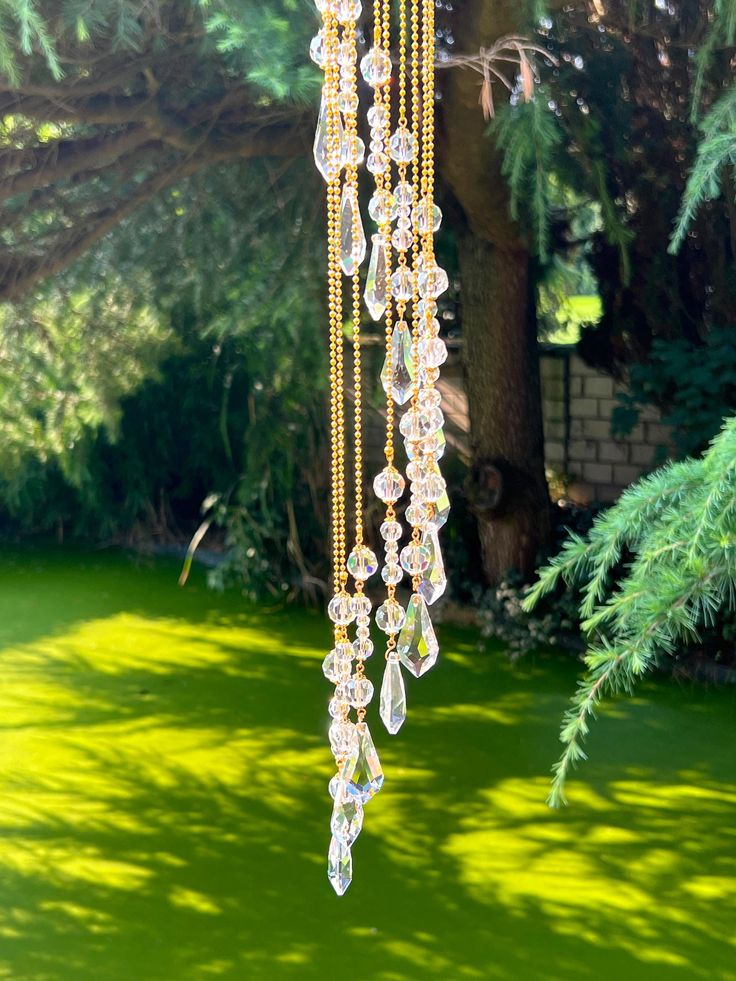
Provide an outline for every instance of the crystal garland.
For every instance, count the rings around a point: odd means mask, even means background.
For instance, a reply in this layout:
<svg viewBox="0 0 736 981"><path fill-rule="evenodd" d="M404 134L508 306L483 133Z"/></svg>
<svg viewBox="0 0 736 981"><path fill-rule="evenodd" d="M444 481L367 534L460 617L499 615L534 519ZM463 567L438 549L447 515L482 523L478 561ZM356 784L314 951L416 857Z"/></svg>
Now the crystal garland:
<svg viewBox="0 0 736 981"><path fill-rule="evenodd" d="M448 287L448 276L436 263L433 240L442 218L434 199L435 0L400 0L398 34L394 44L397 74L396 128L392 131L392 45L390 0L374 0L372 45L360 62L361 76L373 90L373 103L367 114L370 142L368 157L359 133L356 24L362 13L360 0L315 0L324 23L309 47L312 58L325 75L314 149L315 161L327 184L329 339L330 343L333 589L327 612L334 626L334 646L323 662L323 673L336 686L329 704L329 738L337 769L328 786L333 802L327 877L340 896L352 882L352 846L363 825L363 806L382 788L384 775L365 716L374 688L365 674L365 661L374 652L370 632L371 604L363 585L378 569L377 557L364 542L363 510L361 318L360 267L366 257L366 240L359 202L358 170L364 159L374 185L367 211L375 225L363 297L371 319L384 322L385 360L381 378L386 394L385 466L372 482L375 494L386 506L381 530L386 560L381 573L387 594L376 612L376 625L387 636L379 715L389 733L396 734L406 719L406 695L401 665L418 678L437 662L438 646L427 608L445 592L446 580L437 532L446 521L450 506L438 463L445 449L440 393L435 386L447 352L437 317L437 299ZM353 427L354 542L346 559L346 467L343 316L343 276L349 279L353 337L354 416ZM409 542L399 551L403 528L395 509L407 485L394 460L395 406L406 406L398 426L406 449L410 501L403 516L411 530ZM412 592L406 610L395 596L405 572L411 577ZM356 629L352 642L348 630L354 622Z"/></svg>

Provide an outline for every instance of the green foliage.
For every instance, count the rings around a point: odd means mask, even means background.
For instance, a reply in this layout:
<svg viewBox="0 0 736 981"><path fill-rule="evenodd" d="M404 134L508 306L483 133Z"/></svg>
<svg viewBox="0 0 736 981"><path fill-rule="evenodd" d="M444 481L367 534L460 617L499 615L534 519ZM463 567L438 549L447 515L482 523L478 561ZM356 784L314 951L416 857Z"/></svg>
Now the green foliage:
<svg viewBox="0 0 736 981"><path fill-rule="evenodd" d="M613 435L627 435L639 421L642 411L648 406L655 405L662 411L662 422L673 429L673 442L681 456L701 452L720 428L724 418L736 412L736 359L734 355L733 328L711 330L703 344L697 346L686 340L654 339L649 361L631 365L627 391L621 394L612 418ZM662 447L663 457L667 448Z"/></svg>
<svg viewBox="0 0 736 981"><path fill-rule="evenodd" d="M736 418L729 420L703 457L670 464L629 488L609 511L598 518L587 537L571 536L558 556L544 569L523 605L528 610L561 584L580 591L579 609L588 645L585 660L587 670L562 724L563 755L555 767L550 802L554 807L563 802L565 781L571 767L586 757L582 745L599 702L606 695L628 691L664 657L671 657L686 643L697 641L703 629L712 626L718 617L733 610L736 603Z"/></svg>

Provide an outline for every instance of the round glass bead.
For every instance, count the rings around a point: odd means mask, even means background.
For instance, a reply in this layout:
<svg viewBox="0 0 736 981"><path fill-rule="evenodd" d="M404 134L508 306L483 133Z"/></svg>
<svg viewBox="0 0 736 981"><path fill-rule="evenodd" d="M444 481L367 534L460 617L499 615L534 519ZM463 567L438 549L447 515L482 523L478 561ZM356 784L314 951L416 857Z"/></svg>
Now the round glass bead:
<svg viewBox="0 0 736 981"><path fill-rule="evenodd" d="M447 358L447 348L445 342L436 336L429 338L422 338L419 342L418 348L420 361L424 367L436 368L443 364Z"/></svg>
<svg viewBox="0 0 736 981"><path fill-rule="evenodd" d="M434 473L429 475L420 484L416 491L417 495L424 501L429 502L436 502L442 497L446 490L446 482L439 473Z"/></svg>
<svg viewBox="0 0 736 981"><path fill-rule="evenodd" d="M408 463L406 470L406 476L412 483L423 480L429 474L429 467L426 460L422 459L414 459Z"/></svg>
<svg viewBox="0 0 736 981"><path fill-rule="evenodd" d="M396 215L397 206L395 196L388 190L377 190L372 196L369 202L368 211L371 218L379 225L393 221Z"/></svg>
<svg viewBox="0 0 736 981"><path fill-rule="evenodd" d="M349 702L353 708L358 708L365 707L371 700L373 696L374 688L373 684L368 678L362 677L351 678L346 685Z"/></svg>
<svg viewBox="0 0 736 981"><path fill-rule="evenodd" d="M390 56L384 51L373 47L361 60L360 65L360 69L364 79L370 85L374 87L379 87L385 84L390 80L392 67Z"/></svg>
<svg viewBox="0 0 736 981"><path fill-rule="evenodd" d="M386 108L382 106L374 106L376 105L370 107L367 113L367 122L372 129L383 130L387 124L389 117Z"/></svg>
<svg viewBox="0 0 736 981"><path fill-rule="evenodd" d="M359 105L359 100L357 94L351 91L342 91L338 93L337 104L340 111L344 113L356 113Z"/></svg>
<svg viewBox="0 0 736 981"><path fill-rule="evenodd" d="M383 522L380 527L380 533L385 542L395 542L399 540L401 536L402 530L400 522L392 519Z"/></svg>
<svg viewBox="0 0 736 981"><path fill-rule="evenodd" d="M403 571L398 563L387 563L382 569L381 575L384 583L388 585L391 584L395 585L401 582L403 575Z"/></svg>
<svg viewBox="0 0 736 981"><path fill-rule="evenodd" d="M354 723L348 720L333 720L328 731L328 736L331 748L333 752L336 756L347 755L350 751L356 738L356 732Z"/></svg>
<svg viewBox="0 0 736 981"><path fill-rule="evenodd" d="M355 136L346 140L343 149L343 162L355 166L362 164L365 157L365 145L363 140L359 136Z"/></svg>
<svg viewBox="0 0 736 981"><path fill-rule="evenodd" d="M385 149L385 145L381 139L370 139L370 148L371 152L376 153L383 153Z"/></svg>
<svg viewBox="0 0 736 981"><path fill-rule="evenodd" d="M362 10L360 0L338 0L336 7L336 15L339 22L344 23L358 21Z"/></svg>
<svg viewBox="0 0 736 981"><path fill-rule="evenodd" d="M406 519L412 527L416 527L423 528L430 518L425 504L414 500L407 508L405 515Z"/></svg>
<svg viewBox="0 0 736 981"><path fill-rule="evenodd" d="M400 560L402 568L411 574L414 575L424 572L428 567L431 557L429 550L425 546L414 543L411 543L404 548L401 553Z"/></svg>
<svg viewBox="0 0 736 981"><path fill-rule="evenodd" d="M393 160L400 164L408 164L413 160L416 146L416 142L412 133L405 127L399 127L391 137L389 143L389 151Z"/></svg>
<svg viewBox="0 0 736 981"><path fill-rule="evenodd" d="M361 660L365 660L371 657L373 653L374 647L373 642L368 638L363 639L356 639L353 645L355 658Z"/></svg>
<svg viewBox="0 0 736 981"><path fill-rule="evenodd" d="M413 292L413 276L411 270L402 266L397 269L392 275L391 280L391 290L394 298L400 300L408 300L412 298Z"/></svg>
<svg viewBox="0 0 736 981"><path fill-rule="evenodd" d="M393 232L391 241L394 248L398 251L407 251L411 246L413 242L413 237L410 231L403 228L398 228Z"/></svg>
<svg viewBox="0 0 736 981"><path fill-rule="evenodd" d="M364 640L370 638L370 630L368 625L361 625L356 631L357 638L360 640Z"/></svg>
<svg viewBox="0 0 736 981"><path fill-rule="evenodd" d="M328 616L333 623L340 625L348 625L353 621L355 614L353 610L351 597L347 593L343 592L335 595L329 602L328 607Z"/></svg>
<svg viewBox="0 0 736 981"><path fill-rule="evenodd" d="M338 656L334 650L327 654L323 661L322 668L324 676L331 682L336 683L346 680L350 677L352 666L352 658L353 652L351 647L351 656L347 658Z"/></svg>
<svg viewBox="0 0 736 981"><path fill-rule="evenodd" d="M342 642L336 644L333 651L337 656L341 657L345 657L349 658L352 657L352 645L348 642Z"/></svg>
<svg viewBox="0 0 736 981"><path fill-rule="evenodd" d="M394 467L386 467L374 478L373 487L376 496L385 503L394 503L400 498L404 490L405 482L401 474Z"/></svg>
<svg viewBox="0 0 736 981"><path fill-rule="evenodd" d="M336 5L335 0L315 0L315 5L319 13L324 15L327 12L334 13Z"/></svg>
<svg viewBox="0 0 736 981"><path fill-rule="evenodd" d="M340 698L336 695L328 702L328 712L333 719L343 719L349 711L350 707L348 701Z"/></svg>
<svg viewBox="0 0 736 981"><path fill-rule="evenodd" d="M439 368L422 366L420 369L420 383L423 385L434 385L440 377L440 372Z"/></svg>
<svg viewBox="0 0 736 981"><path fill-rule="evenodd" d="M326 64L326 59L327 55L325 38L323 30L320 30L318 34L313 37L310 43L309 53L312 60L319 68L324 68Z"/></svg>
<svg viewBox="0 0 736 981"><path fill-rule="evenodd" d="M372 604L369 597L362 593L356 593L353 597L353 608L359 623L361 618L365 617L369 617L372 608Z"/></svg>
<svg viewBox="0 0 736 981"><path fill-rule="evenodd" d="M389 157L384 153L370 153L366 161L366 166L369 172L375 174L382 173L389 167Z"/></svg>
<svg viewBox="0 0 736 981"><path fill-rule="evenodd" d="M390 634L398 632L403 625L405 617L404 609L401 606L395 599L387 599L378 609L376 615L376 625L383 631Z"/></svg>
<svg viewBox="0 0 736 981"><path fill-rule="evenodd" d="M442 427L444 420L442 410L436 406L421 406L412 407L401 418L399 428L402 435L407 439L413 442L422 440Z"/></svg>
<svg viewBox="0 0 736 981"><path fill-rule="evenodd" d="M343 41L338 46L338 62L343 69L352 69L355 54L354 49L350 43Z"/></svg>
<svg viewBox="0 0 736 981"><path fill-rule="evenodd" d="M357 616L356 619L356 624L361 627L368 627L370 623L370 616Z"/></svg>
<svg viewBox="0 0 736 981"><path fill-rule="evenodd" d="M439 207L427 198L423 198L418 203L413 212L413 216L415 224L421 234L425 234L430 231L435 232L439 230L442 219L442 213Z"/></svg>
<svg viewBox="0 0 736 981"><path fill-rule="evenodd" d="M438 297L449 288L449 280L446 272L439 266L435 264L421 270L418 277L418 289L421 296L425 298L430 297Z"/></svg>
<svg viewBox="0 0 736 981"><path fill-rule="evenodd" d="M397 561L398 553L398 542L387 543L385 550L386 561L388 562Z"/></svg>
<svg viewBox="0 0 736 981"><path fill-rule="evenodd" d="M359 546L351 552L347 560L347 567L348 571L353 578L360 581L365 581L377 571L378 567L378 562L376 557L372 550L366 546ZM355 598L353 601L353 609L356 616L357 614L355 607Z"/></svg>
<svg viewBox="0 0 736 981"><path fill-rule="evenodd" d="M432 298L427 298L419 301L417 308L419 314L421 318L431 317L435 317L438 309L436 300Z"/></svg>
<svg viewBox="0 0 736 981"><path fill-rule="evenodd" d="M420 389L419 400L420 404L424 405L439 406L441 402L442 398L441 392L435 388L427 388L427 387Z"/></svg>
<svg viewBox="0 0 736 981"><path fill-rule="evenodd" d="M440 324L437 318L431 317L428 318L420 319L420 335L423 337L437 337L440 330Z"/></svg>
<svg viewBox="0 0 736 981"><path fill-rule="evenodd" d="M407 181L400 181L395 188L395 196L399 206L409 208L413 201L414 192L412 184Z"/></svg>

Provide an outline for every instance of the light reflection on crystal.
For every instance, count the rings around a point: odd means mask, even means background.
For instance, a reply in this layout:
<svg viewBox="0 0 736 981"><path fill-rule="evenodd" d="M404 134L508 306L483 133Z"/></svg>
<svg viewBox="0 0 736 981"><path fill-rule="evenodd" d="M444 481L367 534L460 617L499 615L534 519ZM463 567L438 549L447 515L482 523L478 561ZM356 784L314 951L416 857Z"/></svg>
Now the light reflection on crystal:
<svg viewBox="0 0 736 981"><path fill-rule="evenodd" d="M374 321L379 321L383 315L387 304L388 283L387 278L387 261L385 243L382 235L372 235L372 247L364 294L367 307Z"/></svg>
<svg viewBox="0 0 736 981"><path fill-rule="evenodd" d="M345 761L341 774L341 779L345 782L348 792L357 797L361 803L365 803L381 789L384 779L382 768L367 723L363 721L356 724L357 738L357 743L349 758Z"/></svg>
<svg viewBox="0 0 736 981"><path fill-rule="evenodd" d="M399 660L396 654L392 652L387 659L380 694L380 716L389 733L394 734L398 732L406 718L406 697L404 683Z"/></svg>
<svg viewBox="0 0 736 981"><path fill-rule="evenodd" d="M403 665L417 677L421 676L436 663L439 649L424 598L420 595L414 594L409 601L403 626L397 642L397 650Z"/></svg>
<svg viewBox="0 0 736 981"><path fill-rule="evenodd" d="M424 533L422 541L425 548L429 551L430 557L429 563L422 576L422 581L417 589L428 605L432 604L444 594L447 584L442 554L436 529L428 528Z"/></svg>
<svg viewBox="0 0 736 981"><path fill-rule="evenodd" d="M349 846L333 836L330 843L328 854L328 878L338 896L344 895L352 880L352 858Z"/></svg>
<svg viewBox="0 0 736 981"><path fill-rule="evenodd" d="M366 256L366 242L355 188L346 184L343 191L340 209L340 263L344 274L351 277Z"/></svg>
<svg viewBox="0 0 736 981"><path fill-rule="evenodd" d="M387 357L381 373L381 381L386 393L391 395L397 404L404 405L411 397L414 385L414 374L412 358L412 340L411 333L405 321L398 321L393 328L391 343L391 371L389 375L389 362Z"/></svg>

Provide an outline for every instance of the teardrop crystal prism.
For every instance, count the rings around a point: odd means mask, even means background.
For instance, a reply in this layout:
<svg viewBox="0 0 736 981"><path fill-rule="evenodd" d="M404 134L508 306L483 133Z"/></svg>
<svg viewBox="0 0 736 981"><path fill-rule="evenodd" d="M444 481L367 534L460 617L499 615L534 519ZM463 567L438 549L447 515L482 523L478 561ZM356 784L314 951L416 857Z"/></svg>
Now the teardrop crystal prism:
<svg viewBox="0 0 736 981"><path fill-rule="evenodd" d="M415 594L411 597L406 611L404 624L398 638L397 649L402 664L418 678L436 664L439 648L423 595Z"/></svg>
<svg viewBox="0 0 736 981"><path fill-rule="evenodd" d="M444 594L447 584L443 559L436 528L430 527L425 530L422 541L423 546L430 552L429 564L422 574L422 580L417 589L428 605L431 605Z"/></svg>
<svg viewBox="0 0 736 981"><path fill-rule="evenodd" d="M433 512L428 522L428 527L438 530L444 526L448 519L450 508L450 501L446 489L441 497L434 502L434 507Z"/></svg>
<svg viewBox="0 0 736 981"><path fill-rule="evenodd" d="M358 836L363 826L363 806L359 799L348 792L344 784L340 782L336 793L330 825L333 836L347 846L351 846Z"/></svg>
<svg viewBox="0 0 736 981"><path fill-rule="evenodd" d="M351 277L365 258L366 250L366 241L355 188L346 184L343 191L340 209L340 236L341 246L340 263L344 274Z"/></svg>
<svg viewBox="0 0 736 981"><path fill-rule="evenodd" d="M394 326L391 343L391 363L389 372L389 361L387 357L382 370L381 379L385 392L391 395L397 404L403 405L411 398L414 386L414 370L412 356L412 337L406 321L399 321Z"/></svg>
<svg viewBox="0 0 736 981"><path fill-rule="evenodd" d="M328 854L328 878L338 896L344 895L352 880L352 859L350 846L333 836L330 843Z"/></svg>
<svg viewBox="0 0 736 981"><path fill-rule="evenodd" d="M388 287L387 276L387 266L385 242L382 235L377 234L372 236L372 251L367 275L364 295L367 307L374 321L380 321L386 308Z"/></svg>
<svg viewBox="0 0 736 981"><path fill-rule="evenodd" d="M326 95L323 91L322 99L313 148L313 152L316 165L323 177L328 182L336 177L340 167L345 139L344 129L340 113L335 109L333 109L335 131L332 135L332 147L329 138L329 109Z"/></svg>
<svg viewBox="0 0 736 981"><path fill-rule="evenodd" d="M403 724L406 718L406 698L404 682L398 657L394 652L387 658L380 694L380 716L386 728L390 734L396 734Z"/></svg>
<svg viewBox="0 0 736 981"><path fill-rule="evenodd" d="M356 724L357 739L351 755L346 759L341 772L341 779L345 782L348 792L354 795L363 805L381 789L384 779L383 771L367 723L361 721Z"/></svg>

